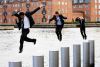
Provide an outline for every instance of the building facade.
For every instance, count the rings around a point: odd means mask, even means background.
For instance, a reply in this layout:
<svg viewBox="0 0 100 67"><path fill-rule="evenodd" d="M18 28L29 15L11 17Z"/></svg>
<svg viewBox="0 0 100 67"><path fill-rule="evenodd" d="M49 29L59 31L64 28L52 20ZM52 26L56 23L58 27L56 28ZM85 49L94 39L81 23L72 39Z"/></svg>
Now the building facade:
<svg viewBox="0 0 100 67"><path fill-rule="evenodd" d="M76 16L77 18L76 13L77 13L78 17L79 15L84 17L86 20L86 21L95 22L100 22L100 0L73 0L73 14L76 14L72 16L75 18ZM78 15L78 13L79 13L79 14Z"/></svg>
<svg viewBox="0 0 100 67"><path fill-rule="evenodd" d="M27 7L28 7L30 11L35 9L37 7L42 3L45 1L42 0L9 0L5 2L3 1L5 0L2 0L0 4L0 24L15 24L16 23L15 20L16 18L12 16L13 11L17 11L15 10L20 11L26 12L27 11ZM59 0L46 0L45 3L46 1L46 7L44 7L46 13L45 16L46 19L44 20L47 20L51 18L55 12L56 11L58 11L65 16L67 16L68 17L67 22L69 22L69 24L72 20L72 1L70 0L61 0L63 1ZM33 17L35 20L36 24L45 24L47 23L43 21L43 17L44 17L43 13L43 9L41 9L37 12L35 12L37 13L33 15ZM7 21L8 22L3 21L5 20L5 16ZM6 12L6 17L5 15ZM68 7L69 6L71 7Z"/></svg>
<svg viewBox="0 0 100 67"><path fill-rule="evenodd" d="M36 24L47 24L46 21L47 20L51 18L55 12L56 11L58 11L65 16L69 18L66 20L64 20L68 23L72 23L73 21L73 19L74 21L76 17L84 17L86 21L91 22L100 22L100 0L0 0L0 24L13 24L17 23L15 21L16 18L12 16L13 11L21 11L26 12L28 10L32 11L33 10L36 8L42 3L45 5L47 5L42 9L41 9L33 15L33 17L35 20Z"/></svg>

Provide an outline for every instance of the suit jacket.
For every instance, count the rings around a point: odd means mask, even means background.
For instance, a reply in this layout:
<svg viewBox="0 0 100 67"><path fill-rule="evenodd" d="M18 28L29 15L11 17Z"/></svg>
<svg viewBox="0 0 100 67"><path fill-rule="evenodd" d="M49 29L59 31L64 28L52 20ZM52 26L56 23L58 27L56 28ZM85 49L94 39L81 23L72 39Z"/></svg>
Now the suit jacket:
<svg viewBox="0 0 100 67"><path fill-rule="evenodd" d="M24 14L28 17L30 24L30 28L35 24L34 19L32 17L33 14L37 12L40 8L40 7L36 8L35 10L27 12ZM21 27L21 23L22 24L20 16L17 12L16 14L13 15L17 17L18 17L19 21L20 22L16 22L19 29L20 31Z"/></svg>
<svg viewBox="0 0 100 67"><path fill-rule="evenodd" d="M12 16L16 16L18 18L15 20L17 25L20 31L21 27L22 21L21 23L22 18L21 20L19 13L21 12L17 11L19 12L14 12Z"/></svg>
<svg viewBox="0 0 100 67"><path fill-rule="evenodd" d="M80 25L79 25L81 29L84 29L85 27L85 19L76 19L77 23L78 21Z"/></svg>
<svg viewBox="0 0 100 67"><path fill-rule="evenodd" d="M80 24L81 28L85 28L85 19L81 19L81 23Z"/></svg>
<svg viewBox="0 0 100 67"><path fill-rule="evenodd" d="M62 25L63 27L64 23L64 19L67 19L67 17L62 16L64 15L59 15ZM58 23L56 16L55 15L49 20L49 24L52 20L55 20L55 24L57 27L57 21Z"/></svg>

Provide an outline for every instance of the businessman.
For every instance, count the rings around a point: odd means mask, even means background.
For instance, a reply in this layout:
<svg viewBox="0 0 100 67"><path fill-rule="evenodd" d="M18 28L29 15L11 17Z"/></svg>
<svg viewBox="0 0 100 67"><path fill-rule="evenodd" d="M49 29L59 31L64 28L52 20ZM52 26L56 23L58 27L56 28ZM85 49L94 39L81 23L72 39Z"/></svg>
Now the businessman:
<svg viewBox="0 0 100 67"><path fill-rule="evenodd" d="M22 12L18 12L13 15L17 17L18 17L16 21L17 24L19 28L19 30L22 29L22 33L20 38L20 42L19 53L22 53L23 49L23 45L24 41L30 42L34 42L32 43L36 44L36 39L32 39L27 37L28 33L29 35L30 29L28 28L31 28L34 24L35 23L33 18L32 17L33 14L37 12L41 7L42 9L42 4L41 6L32 11L27 11L26 13Z"/></svg>
<svg viewBox="0 0 100 67"><path fill-rule="evenodd" d="M83 38L83 39L87 39L86 31L85 27L86 29L85 24L85 20L86 19L77 17L76 19L77 23L78 21L80 25L79 24L80 28L80 32Z"/></svg>
<svg viewBox="0 0 100 67"><path fill-rule="evenodd" d="M52 15L54 16L50 19L49 20L48 22L50 23L52 20L55 20L56 29L55 33L56 32L57 37L59 41L62 41L62 29L64 25L64 19L67 19L67 17L62 16L64 15L59 14L58 10L57 12L56 10L55 15Z"/></svg>

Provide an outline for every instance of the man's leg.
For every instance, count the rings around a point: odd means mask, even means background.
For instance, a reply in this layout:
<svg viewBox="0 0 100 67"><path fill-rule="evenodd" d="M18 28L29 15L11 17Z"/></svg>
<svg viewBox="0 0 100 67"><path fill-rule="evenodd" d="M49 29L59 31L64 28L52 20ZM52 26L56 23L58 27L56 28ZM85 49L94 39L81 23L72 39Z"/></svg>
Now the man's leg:
<svg viewBox="0 0 100 67"><path fill-rule="evenodd" d="M62 41L62 26L60 26L59 31L59 35L60 39L58 40Z"/></svg>
<svg viewBox="0 0 100 67"><path fill-rule="evenodd" d="M31 39L27 37L25 37L25 41L30 42L34 42L35 45L36 43L36 39Z"/></svg>
<svg viewBox="0 0 100 67"><path fill-rule="evenodd" d="M20 43L19 52L20 54L23 50L23 48L24 38L25 36L22 34L20 39Z"/></svg>
<svg viewBox="0 0 100 67"><path fill-rule="evenodd" d="M57 26L56 28L56 32L55 30L58 40L59 40L60 36L59 38L59 31Z"/></svg>
<svg viewBox="0 0 100 67"><path fill-rule="evenodd" d="M84 40L84 36L83 29L80 29L80 32Z"/></svg>
<svg viewBox="0 0 100 67"><path fill-rule="evenodd" d="M36 39L32 39L27 37L27 36L29 33L30 32L29 29L26 29L25 32L25 36L24 41L30 42L34 42L35 45L36 43Z"/></svg>
<svg viewBox="0 0 100 67"><path fill-rule="evenodd" d="M84 38L87 39L87 37L86 32L84 27L83 34L84 32Z"/></svg>

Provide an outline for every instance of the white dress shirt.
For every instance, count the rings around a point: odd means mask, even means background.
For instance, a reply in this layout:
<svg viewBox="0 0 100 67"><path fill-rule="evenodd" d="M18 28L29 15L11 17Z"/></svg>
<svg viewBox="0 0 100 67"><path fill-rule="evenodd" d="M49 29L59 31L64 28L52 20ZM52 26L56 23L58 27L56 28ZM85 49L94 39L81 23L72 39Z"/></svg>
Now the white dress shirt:
<svg viewBox="0 0 100 67"><path fill-rule="evenodd" d="M27 16L24 16L24 29L30 28L30 24L29 20Z"/></svg>
<svg viewBox="0 0 100 67"><path fill-rule="evenodd" d="M59 16L55 18L57 18L57 25L62 25L61 21Z"/></svg>

